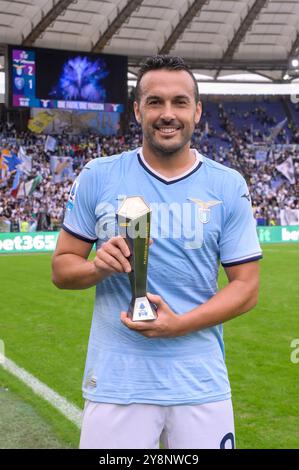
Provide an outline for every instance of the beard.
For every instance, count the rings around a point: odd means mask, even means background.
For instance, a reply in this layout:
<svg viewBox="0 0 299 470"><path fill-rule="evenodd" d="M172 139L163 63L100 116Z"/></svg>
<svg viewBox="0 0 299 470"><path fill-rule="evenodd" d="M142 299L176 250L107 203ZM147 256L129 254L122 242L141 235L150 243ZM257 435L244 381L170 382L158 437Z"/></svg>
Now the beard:
<svg viewBox="0 0 299 470"><path fill-rule="evenodd" d="M147 132L143 129L143 137L147 142L148 146L159 156L163 158L167 158L169 159L175 157L191 140L194 129L188 131L190 132L183 132L181 138L177 141L172 143L172 142L166 140L165 143L162 142L157 139L152 132Z"/></svg>

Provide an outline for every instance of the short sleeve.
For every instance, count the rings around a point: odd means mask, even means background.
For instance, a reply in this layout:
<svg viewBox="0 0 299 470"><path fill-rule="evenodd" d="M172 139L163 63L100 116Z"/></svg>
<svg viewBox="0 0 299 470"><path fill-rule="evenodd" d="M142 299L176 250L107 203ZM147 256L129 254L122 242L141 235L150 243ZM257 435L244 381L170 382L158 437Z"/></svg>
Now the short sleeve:
<svg viewBox="0 0 299 470"><path fill-rule="evenodd" d="M87 164L83 169L80 174L74 182L72 186L66 208L64 220L62 228L73 236L86 242L93 243L97 241L97 237L95 232L96 220L95 210L96 202L96 194L97 188L94 181L94 172L95 168Z"/></svg>
<svg viewBox="0 0 299 470"><path fill-rule="evenodd" d="M229 210L224 225L220 239L220 259L223 266L227 267L257 260L262 258L262 253L258 239L255 220L254 220L249 191L244 178L240 176L239 180L235 187Z"/></svg>

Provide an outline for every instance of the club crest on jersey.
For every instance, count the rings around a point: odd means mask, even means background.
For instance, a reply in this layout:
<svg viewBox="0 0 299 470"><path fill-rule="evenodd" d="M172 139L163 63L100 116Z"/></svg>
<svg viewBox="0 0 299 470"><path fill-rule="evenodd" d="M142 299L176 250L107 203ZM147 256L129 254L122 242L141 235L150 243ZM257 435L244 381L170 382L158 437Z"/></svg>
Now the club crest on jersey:
<svg viewBox="0 0 299 470"><path fill-rule="evenodd" d="M199 218L200 222L204 224L208 223L210 220L210 212L211 212L210 208L217 205L222 204L222 201L217 200L207 201L203 201L199 199L195 198L188 198L189 200L193 202L198 206L198 210Z"/></svg>

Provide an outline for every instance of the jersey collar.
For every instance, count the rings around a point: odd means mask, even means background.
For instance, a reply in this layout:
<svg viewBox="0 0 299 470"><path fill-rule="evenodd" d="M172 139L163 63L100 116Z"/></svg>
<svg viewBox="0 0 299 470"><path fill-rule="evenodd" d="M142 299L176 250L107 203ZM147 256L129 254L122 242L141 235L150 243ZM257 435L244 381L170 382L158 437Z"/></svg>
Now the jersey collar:
<svg viewBox="0 0 299 470"><path fill-rule="evenodd" d="M144 158L143 154L142 147L140 147L137 152L138 160L140 164L147 172L160 181L167 185L175 183L184 179L188 177L198 170L201 166L203 161L203 156L195 149L190 149L195 155L196 159L194 165L186 171L180 175L175 176L170 178L163 175L158 172L149 165Z"/></svg>

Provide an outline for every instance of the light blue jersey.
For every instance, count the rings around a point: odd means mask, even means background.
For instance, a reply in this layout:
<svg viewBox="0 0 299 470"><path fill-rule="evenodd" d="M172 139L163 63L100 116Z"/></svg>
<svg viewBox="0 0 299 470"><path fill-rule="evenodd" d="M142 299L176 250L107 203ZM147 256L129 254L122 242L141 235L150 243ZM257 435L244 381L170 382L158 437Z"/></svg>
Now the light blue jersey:
<svg viewBox="0 0 299 470"><path fill-rule="evenodd" d="M195 151L196 162L188 172L176 178L165 178L150 168L143 158L141 148L115 156L95 159L87 164L73 186L67 207L63 228L77 238L91 242L97 242L97 246L118 233L115 214L124 196L142 196L152 209L151 236L154 242L149 251L148 280L148 292L160 295L175 313L180 315L209 300L216 293L219 262L225 267L260 259L262 255L258 240L247 186L242 176L237 172L202 156ZM131 293L128 275L124 273L110 276L96 286L96 296L83 383L84 398L92 401L121 404L144 403L164 405L187 404L197 404L228 399L231 395L224 357L224 349L221 325L173 338L147 338L123 325L120 320L120 311L128 309L131 298Z"/></svg>

